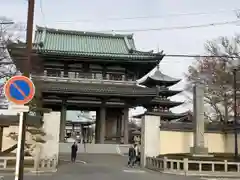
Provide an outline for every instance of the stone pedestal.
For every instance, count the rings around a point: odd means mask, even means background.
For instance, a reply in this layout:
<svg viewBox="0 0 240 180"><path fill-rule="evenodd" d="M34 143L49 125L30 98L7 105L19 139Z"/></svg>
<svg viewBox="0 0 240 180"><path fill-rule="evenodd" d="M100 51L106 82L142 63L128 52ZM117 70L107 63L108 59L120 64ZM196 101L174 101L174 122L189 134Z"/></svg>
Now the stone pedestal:
<svg viewBox="0 0 240 180"><path fill-rule="evenodd" d="M208 149L205 147L204 140L205 125L204 110L204 86L200 84L196 84L194 87L193 92L193 96L194 100L193 105L194 105L193 109L194 117L194 145L195 146L191 147L190 152L193 154L206 154L208 153Z"/></svg>
<svg viewBox="0 0 240 180"><path fill-rule="evenodd" d="M191 147L190 150L191 154L196 155L207 155L208 153L208 148L204 147L197 146L195 147Z"/></svg>
<svg viewBox="0 0 240 180"><path fill-rule="evenodd" d="M141 155L141 166L144 167L145 167L146 161L146 157L155 157L159 155L160 143L160 116L146 115L142 117L141 139L141 149L140 147Z"/></svg>

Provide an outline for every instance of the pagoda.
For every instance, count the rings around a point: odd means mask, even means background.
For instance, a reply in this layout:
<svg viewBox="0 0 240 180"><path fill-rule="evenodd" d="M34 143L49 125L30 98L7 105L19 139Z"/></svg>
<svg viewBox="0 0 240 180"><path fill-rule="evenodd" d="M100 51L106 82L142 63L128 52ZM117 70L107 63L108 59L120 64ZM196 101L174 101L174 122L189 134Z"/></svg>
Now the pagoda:
<svg viewBox="0 0 240 180"><path fill-rule="evenodd" d="M158 64L154 73L150 75L150 73L138 84L149 88L156 88L158 93L156 97L151 101L143 104L143 107L147 109L147 110L144 114L140 114L134 117L137 118L141 118L142 116L147 114L152 115L156 115L161 117L161 121L168 121L181 119L186 117L187 113L182 113L178 114L171 112L170 109L178 106L184 103L170 100L170 97L182 92L183 91L177 90L171 90L168 88L176 84L181 81L180 79L176 79L166 75L161 72L159 66L159 61Z"/></svg>

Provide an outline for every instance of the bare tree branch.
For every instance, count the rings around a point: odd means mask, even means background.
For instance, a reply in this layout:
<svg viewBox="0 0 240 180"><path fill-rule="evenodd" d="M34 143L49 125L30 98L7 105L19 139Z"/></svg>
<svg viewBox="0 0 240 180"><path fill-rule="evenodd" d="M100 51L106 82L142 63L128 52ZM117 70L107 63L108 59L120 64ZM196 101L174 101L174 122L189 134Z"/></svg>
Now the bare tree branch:
<svg viewBox="0 0 240 180"><path fill-rule="evenodd" d="M195 65L190 65L186 77L189 83L187 84L186 89L189 93L193 90L190 88L195 81L200 80L204 84L206 88L205 95L205 105L211 107L212 112L206 113L206 116L211 116L211 119L222 121L228 119L232 114L233 101L232 96L232 71L233 61L237 59L227 58L226 56L235 56L240 58L240 35L236 35L232 38L224 37L220 37L217 39L207 42L205 46L205 50L207 55L221 56L225 56L225 57L220 57L216 58L208 57L196 59Z"/></svg>

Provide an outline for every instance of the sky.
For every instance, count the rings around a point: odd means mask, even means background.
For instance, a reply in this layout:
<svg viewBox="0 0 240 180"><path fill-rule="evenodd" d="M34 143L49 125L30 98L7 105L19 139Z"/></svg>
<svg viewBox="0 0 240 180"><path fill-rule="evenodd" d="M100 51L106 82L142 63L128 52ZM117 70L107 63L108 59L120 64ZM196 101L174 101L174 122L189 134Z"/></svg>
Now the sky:
<svg viewBox="0 0 240 180"><path fill-rule="evenodd" d="M137 49L146 51L153 50L163 50L165 54L204 54L204 45L206 41L214 39L220 36L232 36L240 31L240 22L233 24L221 26L214 26L203 28L193 28L178 30L173 29L153 31L133 31L135 30L160 28L180 26L190 26L237 20L234 9L240 9L240 0L204 0L198 1L194 0L153 0L149 1L143 0L103 0L105 1L93 0L86 1L80 0L36 0L34 24L54 28L75 30L88 31L109 31L119 32L116 30L131 30L126 33L134 33ZM15 21L25 23L27 15L27 0L0 0L0 16L5 16ZM195 62L193 58L176 58L165 57L159 66L163 73L176 78L184 78L184 73L188 72L188 66ZM183 112L192 107L184 105L180 107L175 108L173 112ZM176 89L183 89L185 84L184 80L172 88ZM184 95L178 95L172 98L174 100L185 101ZM138 108L130 113L136 114L140 113L142 109ZM149 17L147 18L133 18L135 17ZM157 16L159 18L152 18Z"/></svg>

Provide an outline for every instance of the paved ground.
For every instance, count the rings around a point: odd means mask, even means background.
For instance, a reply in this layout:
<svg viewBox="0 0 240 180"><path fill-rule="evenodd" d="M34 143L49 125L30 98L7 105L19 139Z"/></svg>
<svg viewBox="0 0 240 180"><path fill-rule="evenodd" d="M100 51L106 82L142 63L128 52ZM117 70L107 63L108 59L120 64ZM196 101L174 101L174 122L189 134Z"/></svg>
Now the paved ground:
<svg viewBox="0 0 240 180"><path fill-rule="evenodd" d="M138 168L127 168L126 166L127 158L122 156L116 155L107 155L103 154L99 155L95 154L82 154L78 156L79 163L74 163L69 162L69 155L63 154L60 156L61 164L57 172L52 174L46 174L35 176L37 175L26 175L24 180L33 180L31 179L38 180L80 180L78 179L85 180L160 180L158 179L165 180L199 180L198 178L172 175L163 174ZM9 175L4 177L5 180L12 180L14 177ZM86 162L85 164L82 162ZM208 179L212 180L212 178Z"/></svg>

